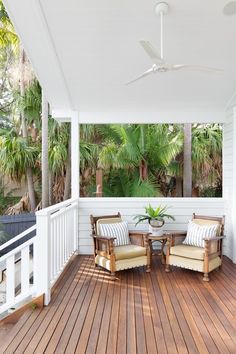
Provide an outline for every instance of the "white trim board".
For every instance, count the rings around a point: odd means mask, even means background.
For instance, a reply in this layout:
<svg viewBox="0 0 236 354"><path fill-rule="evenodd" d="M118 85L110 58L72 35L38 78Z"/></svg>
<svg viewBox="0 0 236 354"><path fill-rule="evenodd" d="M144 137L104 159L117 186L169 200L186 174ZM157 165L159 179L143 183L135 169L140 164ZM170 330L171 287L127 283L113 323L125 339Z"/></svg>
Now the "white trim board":
<svg viewBox="0 0 236 354"><path fill-rule="evenodd" d="M175 112L169 111L171 112L79 112L79 118L78 122L81 124L100 124L131 123L139 124L152 123L196 123L224 123L226 119L226 115L225 112ZM51 112L53 117L60 122L66 122L70 121L71 114L71 110L59 110L55 109Z"/></svg>

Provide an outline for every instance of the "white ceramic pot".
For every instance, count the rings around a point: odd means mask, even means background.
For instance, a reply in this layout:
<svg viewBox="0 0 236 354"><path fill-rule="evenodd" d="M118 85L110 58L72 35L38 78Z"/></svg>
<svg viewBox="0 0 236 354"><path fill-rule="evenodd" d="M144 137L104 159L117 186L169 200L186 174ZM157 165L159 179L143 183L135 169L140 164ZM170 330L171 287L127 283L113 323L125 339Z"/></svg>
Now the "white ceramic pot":
<svg viewBox="0 0 236 354"><path fill-rule="evenodd" d="M150 220L149 225L149 232L152 233L153 236L161 236L163 235L164 225L164 221L160 222L162 221L154 220Z"/></svg>

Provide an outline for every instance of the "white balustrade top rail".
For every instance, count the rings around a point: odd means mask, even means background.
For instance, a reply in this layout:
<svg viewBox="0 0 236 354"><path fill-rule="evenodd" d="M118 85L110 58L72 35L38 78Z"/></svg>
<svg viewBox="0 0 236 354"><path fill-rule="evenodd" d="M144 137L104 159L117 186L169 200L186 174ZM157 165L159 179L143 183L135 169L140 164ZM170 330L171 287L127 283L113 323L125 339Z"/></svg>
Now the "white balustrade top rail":
<svg viewBox="0 0 236 354"><path fill-rule="evenodd" d="M30 233L36 230L36 225L34 225L32 226L18 235L6 242L0 246L0 251L1 251L18 241L29 234ZM0 262L1 260L3 258L0 258Z"/></svg>

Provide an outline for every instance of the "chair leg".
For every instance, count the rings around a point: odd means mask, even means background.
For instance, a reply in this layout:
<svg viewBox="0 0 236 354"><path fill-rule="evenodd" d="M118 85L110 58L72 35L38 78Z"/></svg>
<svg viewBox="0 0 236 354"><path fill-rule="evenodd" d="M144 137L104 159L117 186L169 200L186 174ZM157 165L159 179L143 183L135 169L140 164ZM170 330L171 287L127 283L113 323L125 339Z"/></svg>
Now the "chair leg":
<svg viewBox="0 0 236 354"><path fill-rule="evenodd" d="M147 264L146 269L146 273L150 273L151 271L151 269L150 264Z"/></svg>
<svg viewBox="0 0 236 354"><path fill-rule="evenodd" d="M116 280L115 272L111 272L111 280L114 280L112 281Z"/></svg>
<svg viewBox="0 0 236 354"><path fill-rule="evenodd" d="M209 273L204 273L203 281L208 282L210 281L209 277Z"/></svg>
<svg viewBox="0 0 236 354"><path fill-rule="evenodd" d="M165 266L165 272L169 273L171 271L170 266L171 265L167 264Z"/></svg>

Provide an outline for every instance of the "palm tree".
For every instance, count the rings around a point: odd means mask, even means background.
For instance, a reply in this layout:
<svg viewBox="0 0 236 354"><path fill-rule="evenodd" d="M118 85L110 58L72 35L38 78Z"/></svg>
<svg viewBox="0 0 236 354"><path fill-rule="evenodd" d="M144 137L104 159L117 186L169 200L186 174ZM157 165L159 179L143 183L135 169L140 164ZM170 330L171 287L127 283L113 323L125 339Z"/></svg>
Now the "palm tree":
<svg viewBox="0 0 236 354"><path fill-rule="evenodd" d="M221 125L217 124L194 124L192 130L192 155L193 177L193 185L197 187L222 185L222 129Z"/></svg>
<svg viewBox="0 0 236 354"><path fill-rule="evenodd" d="M49 204L49 173L48 152L48 103L43 90L42 93L42 160L41 164L42 172L42 208L46 208Z"/></svg>
<svg viewBox="0 0 236 354"><path fill-rule="evenodd" d="M12 129L11 131L3 132L2 130L0 137L0 168L6 175L10 177L13 181L20 182L25 175L25 170L26 166L33 169L35 166L35 162L37 159L39 152L37 148L29 145L26 139L18 135L18 133Z"/></svg>
<svg viewBox="0 0 236 354"><path fill-rule="evenodd" d="M192 125L191 123L187 123L185 124L184 125L184 141L183 162L183 196L186 197L192 197Z"/></svg>
<svg viewBox="0 0 236 354"><path fill-rule="evenodd" d="M99 157L99 165L105 169L122 169L133 173L138 170L139 172L139 177L135 184L137 185L138 181L145 182L154 187L157 194L157 180L160 173L167 169L167 168L176 155L180 152L182 145L179 134L173 134L168 124L158 125L151 124L149 125L115 125L111 126L113 133L108 141L104 145Z"/></svg>
<svg viewBox="0 0 236 354"><path fill-rule="evenodd" d="M29 196L31 209L32 213L36 208L36 199L34 187L33 174L32 168L30 165L26 166L26 174L28 189ZM25 70L26 56L23 47L21 47L20 52L20 79L19 83L20 87L20 95L22 99L23 100L25 93ZM22 134L23 138L27 141L28 135L27 125L26 120L24 108L23 104L22 107L20 114L21 121L22 127Z"/></svg>
<svg viewBox="0 0 236 354"><path fill-rule="evenodd" d="M25 94L25 66L27 61L25 53L23 48L20 44L19 38L15 32L12 24L1 0L0 5L0 15L1 19L0 34L0 42L2 46L8 48L8 47L13 48L16 53L18 52L18 48L20 48L19 53L19 62L20 76L19 85L20 93L22 100ZM31 208L31 211L34 211L36 207L36 198L34 189L34 185L32 168L29 164L25 166L26 170L25 173L26 173L28 189ZM21 105L20 115L22 127L22 136L27 142L28 134L27 127L24 109L23 105Z"/></svg>

